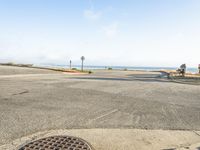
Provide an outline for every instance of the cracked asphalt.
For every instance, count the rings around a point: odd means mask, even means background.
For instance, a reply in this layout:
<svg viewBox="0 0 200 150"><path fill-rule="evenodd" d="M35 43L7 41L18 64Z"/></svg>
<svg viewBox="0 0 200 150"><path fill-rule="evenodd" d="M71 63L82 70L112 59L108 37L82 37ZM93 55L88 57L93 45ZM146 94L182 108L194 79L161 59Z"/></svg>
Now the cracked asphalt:
<svg viewBox="0 0 200 150"><path fill-rule="evenodd" d="M115 71L97 70L92 74L70 74L36 69L13 67L0 66L0 146L18 138L38 132L57 129L85 129L102 128L111 129L115 128L126 129L152 129L175 130L200 130L200 86L194 85L175 83L165 78L162 78L160 73L156 72L132 71Z"/></svg>

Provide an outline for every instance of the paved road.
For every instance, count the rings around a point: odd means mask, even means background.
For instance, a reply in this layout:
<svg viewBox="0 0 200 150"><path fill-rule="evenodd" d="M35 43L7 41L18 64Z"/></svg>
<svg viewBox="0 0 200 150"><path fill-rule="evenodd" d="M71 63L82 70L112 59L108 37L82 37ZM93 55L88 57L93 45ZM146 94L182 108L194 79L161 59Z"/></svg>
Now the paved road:
<svg viewBox="0 0 200 150"><path fill-rule="evenodd" d="M152 72L122 71L96 71L90 75L82 75L78 74L74 75L42 70L11 67L7 67L0 66L0 145L7 143L13 140L36 132L50 129L99 128L128 128L151 129L171 129L194 130L200 130L200 86L175 83L171 82L164 78L161 78L159 73Z"/></svg>

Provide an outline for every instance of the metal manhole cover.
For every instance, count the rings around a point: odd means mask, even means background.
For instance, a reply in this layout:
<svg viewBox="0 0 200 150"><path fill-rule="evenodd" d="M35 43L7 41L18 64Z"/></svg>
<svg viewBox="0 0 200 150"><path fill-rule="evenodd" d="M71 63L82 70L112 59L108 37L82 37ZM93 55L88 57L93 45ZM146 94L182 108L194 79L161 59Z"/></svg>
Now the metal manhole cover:
<svg viewBox="0 0 200 150"><path fill-rule="evenodd" d="M34 141L22 146L19 150L93 150L91 146L85 141L82 139L76 137L66 136L52 136L54 137L49 137Z"/></svg>

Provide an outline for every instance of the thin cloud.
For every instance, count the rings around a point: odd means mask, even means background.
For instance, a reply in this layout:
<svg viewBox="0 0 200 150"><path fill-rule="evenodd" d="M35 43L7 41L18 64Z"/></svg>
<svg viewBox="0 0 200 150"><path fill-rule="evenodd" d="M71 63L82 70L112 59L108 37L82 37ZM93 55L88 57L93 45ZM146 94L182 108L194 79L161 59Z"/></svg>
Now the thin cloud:
<svg viewBox="0 0 200 150"><path fill-rule="evenodd" d="M83 14L86 19L91 20L97 20L102 16L102 12L100 11L95 11L93 0L89 0L89 9L84 10Z"/></svg>
<svg viewBox="0 0 200 150"><path fill-rule="evenodd" d="M85 10L84 13L84 17L89 20L97 20L101 17L102 13L100 12L96 12L92 10L88 9L89 10Z"/></svg>

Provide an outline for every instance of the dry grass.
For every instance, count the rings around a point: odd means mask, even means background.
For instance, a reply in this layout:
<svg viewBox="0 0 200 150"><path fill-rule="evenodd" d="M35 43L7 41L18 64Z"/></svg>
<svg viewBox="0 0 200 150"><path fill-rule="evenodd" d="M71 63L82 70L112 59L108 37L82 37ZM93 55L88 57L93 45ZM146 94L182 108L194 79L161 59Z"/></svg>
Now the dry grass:
<svg viewBox="0 0 200 150"><path fill-rule="evenodd" d="M92 73L92 71L86 70L82 71L77 69L71 69L57 68L43 67L34 66L31 64L22 64L8 63L2 63L4 64L0 64L0 65L9 66L21 67L32 68L40 69L49 70L62 72L75 73L90 73L88 74Z"/></svg>

